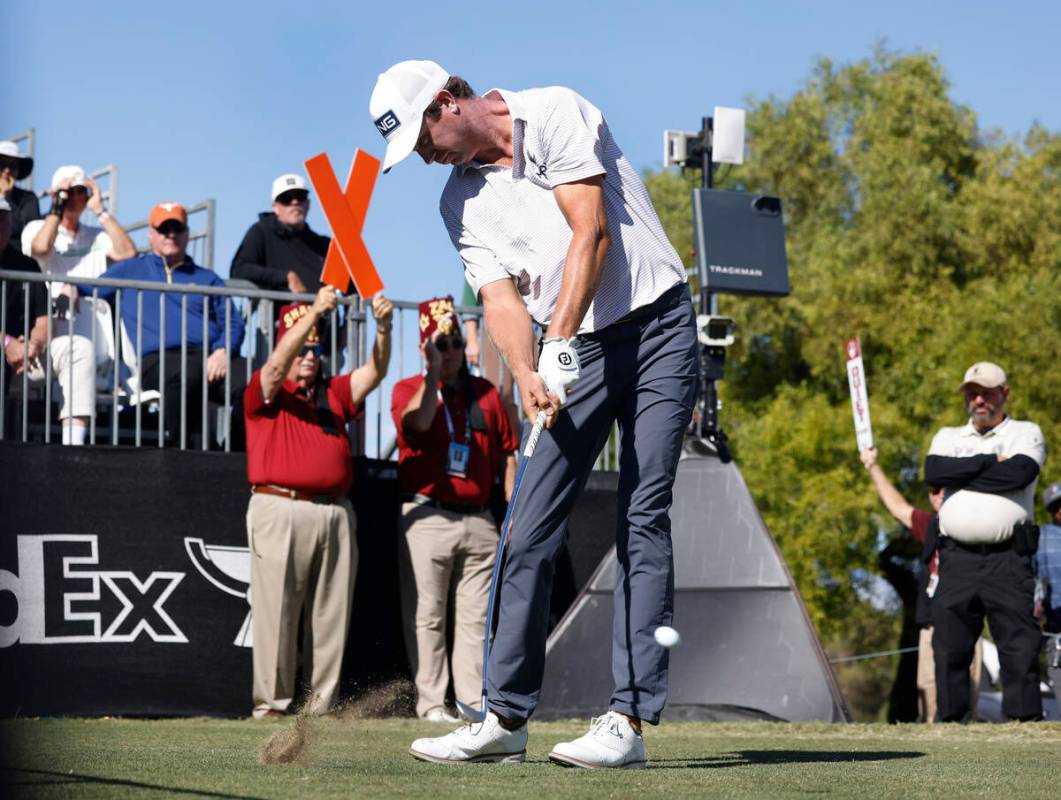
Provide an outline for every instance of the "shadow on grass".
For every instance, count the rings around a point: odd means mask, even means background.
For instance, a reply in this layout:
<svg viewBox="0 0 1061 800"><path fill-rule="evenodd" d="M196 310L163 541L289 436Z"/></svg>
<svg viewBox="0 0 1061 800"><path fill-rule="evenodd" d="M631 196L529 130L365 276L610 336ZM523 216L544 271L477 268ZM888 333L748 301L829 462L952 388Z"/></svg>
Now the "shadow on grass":
<svg viewBox="0 0 1061 800"><path fill-rule="evenodd" d="M917 751L853 751L758 750L736 752L701 758L649 759L649 768L666 769L685 768L708 769L756 765L771 765L813 763L847 763L884 761L925 757L925 753Z"/></svg>
<svg viewBox="0 0 1061 800"><path fill-rule="evenodd" d="M48 771L14 767L0 766L0 790L9 790L15 787L28 787L70 785L97 785L154 790L179 795L213 798L224 798L230 800L260 800L252 796L228 794L175 787L114 778L108 778L72 773ZM13 792L9 794L5 791L3 796L12 796ZM37 781L31 778L39 775Z"/></svg>

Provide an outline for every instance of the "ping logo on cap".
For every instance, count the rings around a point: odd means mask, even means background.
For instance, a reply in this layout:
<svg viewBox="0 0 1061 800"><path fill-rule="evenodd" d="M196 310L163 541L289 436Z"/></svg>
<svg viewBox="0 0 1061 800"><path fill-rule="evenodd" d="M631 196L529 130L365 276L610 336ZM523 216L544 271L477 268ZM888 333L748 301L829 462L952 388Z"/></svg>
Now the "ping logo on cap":
<svg viewBox="0 0 1061 800"><path fill-rule="evenodd" d="M387 111L375 121L375 125L381 134L386 139L388 135L399 127L400 123L393 111Z"/></svg>

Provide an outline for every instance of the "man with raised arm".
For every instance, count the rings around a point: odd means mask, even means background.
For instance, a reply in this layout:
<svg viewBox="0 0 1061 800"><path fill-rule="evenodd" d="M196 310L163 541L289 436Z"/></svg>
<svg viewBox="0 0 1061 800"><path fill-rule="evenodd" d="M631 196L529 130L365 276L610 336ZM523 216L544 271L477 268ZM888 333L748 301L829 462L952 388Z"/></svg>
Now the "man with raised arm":
<svg viewBox="0 0 1061 800"><path fill-rule="evenodd" d="M393 305L380 294L371 303L377 332L370 360L350 373L328 378L321 374L320 320L337 307L336 289L323 285L313 304L293 304L282 309L277 345L264 366L253 374L244 395L248 478L252 492L247 515L250 554L253 651L253 713L255 717L281 716L293 710L300 620L304 620L304 674L311 687L308 712L325 713L337 698L357 567L356 520L348 496L353 480L352 454L345 424L363 413L365 398L381 383L389 364Z"/></svg>

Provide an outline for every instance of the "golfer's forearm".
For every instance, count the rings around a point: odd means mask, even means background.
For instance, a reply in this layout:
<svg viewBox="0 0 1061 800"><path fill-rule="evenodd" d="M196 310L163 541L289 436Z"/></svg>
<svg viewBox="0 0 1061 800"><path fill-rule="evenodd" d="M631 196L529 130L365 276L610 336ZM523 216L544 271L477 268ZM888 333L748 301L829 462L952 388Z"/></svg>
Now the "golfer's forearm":
<svg viewBox="0 0 1061 800"><path fill-rule="evenodd" d="M874 464L869 470L869 475L882 502L892 516L906 528L910 528L912 524L912 516L913 508L891 483L878 465Z"/></svg>
<svg viewBox="0 0 1061 800"><path fill-rule="evenodd" d="M566 339L576 335L596 292L609 242L606 231L594 228L577 234L573 237L567 254L564 271L555 311L545 338L561 337Z"/></svg>
<svg viewBox="0 0 1061 800"><path fill-rule="evenodd" d="M501 353L513 376L520 382L535 369L534 341L531 320L525 306L510 284L511 297L500 298L496 301L487 300L486 287L483 291L484 301L484 314L487 332L496 347Z"/></svg>

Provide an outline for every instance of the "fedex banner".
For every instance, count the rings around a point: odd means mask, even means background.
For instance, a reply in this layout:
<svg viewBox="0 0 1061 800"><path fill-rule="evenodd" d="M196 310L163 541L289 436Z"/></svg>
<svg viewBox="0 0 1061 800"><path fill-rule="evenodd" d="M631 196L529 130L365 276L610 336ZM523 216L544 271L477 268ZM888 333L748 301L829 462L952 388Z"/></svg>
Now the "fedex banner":
<svg viewBox="0 0 1061 800"><path fill-rule="evenodd" d="M251 618L249 600L250 564L244 525L248 495L243 455L103 447L78 448L0 443L0 692L0 715L247 715L251 708ZM406 672L398 615L396 526L398 499L395 477L368 473L362 463L354 497L362 565L355 592L351 642L345 664L345 692ZM366 489L373 502L359 502Z"/></svg>

